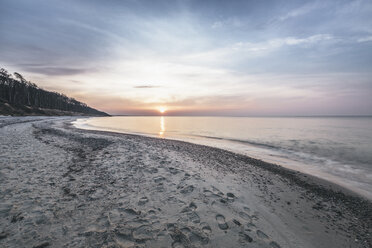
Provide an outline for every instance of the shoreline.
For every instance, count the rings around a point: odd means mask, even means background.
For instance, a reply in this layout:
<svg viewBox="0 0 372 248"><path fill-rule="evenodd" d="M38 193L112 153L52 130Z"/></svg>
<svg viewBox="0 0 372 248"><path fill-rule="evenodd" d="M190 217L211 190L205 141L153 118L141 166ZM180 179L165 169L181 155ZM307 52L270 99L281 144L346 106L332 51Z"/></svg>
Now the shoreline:
<svg viewBox="0 0 372 248"><path fill-rule="evenodd" d="M143 134L118 132L103 130L87 129L76 127L73 123L69 123L72 127L69 128L99 134L117 136L123 135L123 139L126 136L131 136L173 142L178 142L202 147L206 149L214 149L220 152L223 152L231 156L238 158L256 166L258 166L279 175L287 178L299 185L313 190L317 190L323 194L327 195L332 194L343 197L350 197L354 200L350 200L350 202L358 202L358 198L363 201L372 203L372 199L370 199L366 196L337 183L300 171L278 164L269 162L243 154L229 150L217 147L195 143L178 139L166 138L162 138ZM360 203L356 203L357 206Z"/></svg>
<svg viewBox="0 0 372 248"><path fill-rule="evenodd" d="M116 130L113 129L109 130L91 125L86 123L80 124L71 122L71 125L75 128L87 131L93 131L105 133L109 133L139 136L158 139L162 139L174 141L179 141L192 144L218 149L229 152L233 154L242 156L248 158L252 160L256 160L261 163L270 165L272 165L268 167L279 167L284 170L288 170L290 174L298 174L299 177L304 178L311 179L315 184L319 184L326 188L330 188L334 191L339 191L348 195L355 197L359 197L365 200L372 202L372 193L368 192L356 187L354 187L350 184L337 180L342 178L334 178L333 180L324 177L328 176L332 178L335 176L323 172L319 172L315 175L310 172L311 171L302 170L296 166L287 166L284 162L295 162L290 160L278 162L272 161L268 161L263 158L263 159L259 156L252 156L246 153L220 146L211 144L207 142L201 142L195 141L191 139L185 139L174 137L159 137L156 135L148 133L142 133L128 132Z"/></svg>
<svg viewBox="0 0 372 248"><path fill-rule="evenodd" d="M77 117L45 118L29 118L29 122L15 117L8 126L1 123L0 131L3 138L0 148L3 155L0 160L4 166L0 170L1 201L0 208L0 245L5 247L24 246L44 247L67 246L156 247L267 247L368 247L372 244L370 235L372 202L350 192L340 191L340 186L273 164L217 148L194 144L183 141L154 138L139 135L77 129L71 122Z"/></svg>

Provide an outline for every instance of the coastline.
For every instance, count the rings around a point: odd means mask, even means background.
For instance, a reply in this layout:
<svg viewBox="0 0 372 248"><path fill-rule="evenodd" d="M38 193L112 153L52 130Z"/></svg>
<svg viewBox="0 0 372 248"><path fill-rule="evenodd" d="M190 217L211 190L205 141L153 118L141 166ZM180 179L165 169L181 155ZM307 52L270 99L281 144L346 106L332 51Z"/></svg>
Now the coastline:
<svg viewBox="0 0 372 248"><path fill-rule="evenodd" d="M263 145L259 143L251 144L250 142L237 139L223 137L207 136L194 134L190 136L186 134L182 135L166 135L162 132L158 133L144 132L144 130L136 132L130 128L126 130L112 126L100 126L94 125L90 118L84 118L73 122L74 127L86 130L96 131L111 132L121 134L129 134L157 138L182 141L195 144L229 151L235 154L241 155L264 162L268 164L274 164L293 172L298 172L311 178L319 184L332 188L336 191L341 191L347 194L355 195L366 199L372 202L372 193L368 184L361 184L357 177L350 181L350 178L346 178L322 169L321 166L312 166L322 162L313 159L311 162L289 157L288 154L278 153L277 150L269 150L261 148ZM343 163L332 165L343 167ZM240 143L244 143L243 147Z"/></svg>
<svg viewBox="0 0 372 248"><path fill-rule="evenodd" d="M76 118L43 118L22 123L22 118L13 119L11 124L1 126L0 130L5 137L2 141L2 152L1 162L7 165L0 170L3 203L1 207L0 244L6 247L18 246L29 242L31 230L39 231L34 245L58 246L67 244L74 246L112 245L116 247L182 247L225 247L229 244L235 247L367 247L371 246L372 203L338 185L273 164L217 148L194 144L182 141L153 138L139 135L77 129L70 122ZM35 213L19 201L23 200L34 207L33 197L41 203ZM21 234L15 234L18 225L24 226ZM23 180L34 183L31 191ZM38 172L45 175L37 176Z"/></svg>
<svg viewBox="0 0 372 248"><path fill-rule="evenodd" d="M78 127L74 125L76 124L71 122L71 128L75 128L77 129L99 134L121 136L119 135L129 136L133 135L134 136L144 137L153 139L157 139L182 142L183 143L196 145L201 147L220 150L222 152L230 153L230 156L236 157L240 157L241 160L245 160L248 163L260 166L265 169L285 177L291 178L297 183L309 187L314 187L318 186L322 188L328 189L334 192L337 192L351 197L360 198L367 201L372 201L371 199L359 192L348 188L342 185L322 178L315 175L312 175L303 171L299 171L293 168L280 164L273 162L268 161L241 153L216 146L206 144L198 143L187 140L183 140L175 138L169 137L158 137L154 135L148 134L135 133L114 131L112 130L105 130L102 128L101 130L96 127L90 126L86 124L86 128Z"/></svg>

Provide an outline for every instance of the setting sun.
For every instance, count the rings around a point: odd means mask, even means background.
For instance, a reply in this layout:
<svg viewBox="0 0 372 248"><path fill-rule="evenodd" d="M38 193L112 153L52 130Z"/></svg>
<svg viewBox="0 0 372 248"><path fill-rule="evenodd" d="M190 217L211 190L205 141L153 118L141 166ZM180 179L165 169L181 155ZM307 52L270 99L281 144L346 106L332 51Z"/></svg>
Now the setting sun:
<svg viewBox="0 0 372 248"><path fill-rule="evenodd" d="M160 107L158 107L158 111L162 114L164 114L166 111L167 110L166 107L162 106Z"/></svg>

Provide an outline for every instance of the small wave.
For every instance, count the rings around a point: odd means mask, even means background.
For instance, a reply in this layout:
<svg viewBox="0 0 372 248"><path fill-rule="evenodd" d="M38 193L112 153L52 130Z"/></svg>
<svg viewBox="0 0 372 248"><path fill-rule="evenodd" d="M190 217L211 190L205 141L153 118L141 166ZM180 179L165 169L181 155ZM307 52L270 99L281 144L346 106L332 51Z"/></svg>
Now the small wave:
<svg viewBox="0 0 372 248"><path fill-rule="evenodd" d="M277 150L283 150L283 148L281 147L276 146L265 143L261 143L253 141L248 140L244 140L231 138L227 138L211 136L201 135L191 135L194 136L199 137L212 139L219 140L223 140L242 143L248 144L259 147L272 149Z"/></svg>

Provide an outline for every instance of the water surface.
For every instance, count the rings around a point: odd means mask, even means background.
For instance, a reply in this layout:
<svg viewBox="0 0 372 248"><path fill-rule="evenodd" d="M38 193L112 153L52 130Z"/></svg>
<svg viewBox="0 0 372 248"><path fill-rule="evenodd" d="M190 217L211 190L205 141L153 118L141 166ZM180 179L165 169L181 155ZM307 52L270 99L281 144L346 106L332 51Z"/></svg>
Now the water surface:
<svg viewBox="0 0 372 248"><path fill-rule="evenodd" d="M232 117L97 117L86 119L80 119L75 122L76 126L81 128L137 134L182 140L200 144L214 146L250 156L317 176L344 186L372 199L372 118L368 117L289 117L284 118Z"/></svg>

